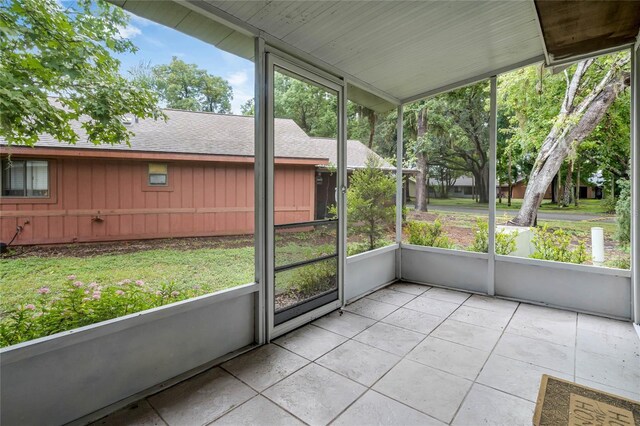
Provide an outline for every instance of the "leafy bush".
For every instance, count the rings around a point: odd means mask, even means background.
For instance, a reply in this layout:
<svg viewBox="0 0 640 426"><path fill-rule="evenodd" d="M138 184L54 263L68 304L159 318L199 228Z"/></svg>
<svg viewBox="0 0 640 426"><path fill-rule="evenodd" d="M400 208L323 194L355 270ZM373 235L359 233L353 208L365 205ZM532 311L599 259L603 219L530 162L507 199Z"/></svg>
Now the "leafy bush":
<svg viewBox="0 0 640 426"><path fill-rule="evenodd" d="M467 248L471 251L488 253L488 223L480 218L476 219L476 225L474 228L474 243ZM502 232L496 232L495 237L495 250L496 254L507 255L516 250L516 241L517 234L508 232L500 231Z"/></svg>
<svg viewBox="0 0 640 426"><path fill-rule="evenodd" d="M95 282L87 284L76 280L76 276L70 275L61 297L51 297L49 287L43 287L38 290L32 303L26 303L7 313L0 323L0 346L7 346L92 324L171 303L194 296L195 292L177 291L172 284L164 285L158 289L148 288L143 281L124 280L116 286L104 288Z"/></svg>
<svg viewBox="0 0 640 426"><path fill-rule="evenodd" d="M615 206L617 228L615 237L621 244L626 245L630 244L631 221L631 206L630 183L629 179L619 179L618 184L620 188L620 194Z"/></svg>
<svg viewBox="0 0 640 426"><path fill-rule="evenodd" d="M368 242L354 242L347 245L347 256L351 256L366 252L371 250L370 246ZM384 247L393 244L393 241L385 239L378 240L374 249Z"/></svg>
<svg viewBox="0 0 640 426"><path fill-rule="evenodd" d="M445 248L451 248L454 246L442 229L442 225L439 219L436 219L433 224L427 223L425 222L411 221L407 223L406 228L409 235L409 243L411 244L434 247Z"/></svg>
<svg viewBox="0 0 640 426"><path fill-rule="evenodd" d="M337 282L336 265L335 261L330 260L315 263L296 269L291 279L294 284L294 288L298 290L303 297L309 297L337 287Z"/></svg>
<svg viewBox="0 0 640 426"><path fill-rule="evenodd" d="M612 195L608 195L604 200L602 200L603 207L606 213L611 214L617 213L616 212L616 208L617 202L616 198Z"/></svg>
<svg viewBox="0 0 640 426"><path fill-rule="evenodd" d="M496 253L502 255L508 255L517 249L516 242L517 234L508 232L497 232L495 237Z"/></svg>
<svg viewBox="0 0 640 426"><path fill-rule="evenodd" d="M543 227L533 228L533 236L532 241L535 251L530 257L536 259L549 260L561 262L581 264L587 260L587 255L585 245L581 242L575 247L571 247L571 236L561 229L550 231L546 224Z"/></svg>

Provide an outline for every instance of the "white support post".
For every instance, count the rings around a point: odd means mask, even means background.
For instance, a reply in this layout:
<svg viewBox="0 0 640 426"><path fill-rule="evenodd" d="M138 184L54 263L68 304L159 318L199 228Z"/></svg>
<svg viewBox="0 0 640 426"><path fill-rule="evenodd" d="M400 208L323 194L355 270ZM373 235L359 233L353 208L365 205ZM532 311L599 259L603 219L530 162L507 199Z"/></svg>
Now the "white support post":
<svg viewBox="0 0 640 426"><path fill-rule="evenodd" d="M488 227L488 261L487 284L487 295L495 295L495 243L496 221L496 162L497 140L497 77L493 75L490 79L490 108L489 131L489 191L488 210L489 214Z"/></svg>
<svg viewBox="0 0 640 426"><path fill-rule="evenodd" d="M403 106L399 105L397 111L398 116L397 121L397 142L396 181L396 242L399 246L396 257L396 279L402 279L401 260L402 227L402 217L404 193L403 188Z"/></svg>
<svg viewBox="0 0 640 426"><path fill-rule="evenodd" d="M638 101L640 97L640 72L639 43L631 48L631 116L630 120L631 132L631 160L632 196L631 251L632 293L632 319L636 324L640 324L640 217L639 213L640 205L640 122L637 116L638 114Z"/></svg>
<svg viewBox="0 0 640 426"><path fill-rule="evenodd" d="M256 294L255 305L255 343L264 344L266 340L266 313L265 309L266 295L266 267L265 263L266 241L266 206L265 202L266 192L266 169L265 164L266 124L265 105L266 101L265 90L265 57L264 40L259 37L255 37L255 60L254 83L254 209L254 248L255 282L259 284L259 290Z"/></svg>
<svg viewBox="0 0 640 426"><path fill-rule="evenodd" d="M339 129L338 134L338 165L337 186L340 201L338 214L340 227L338 234L339 238L339 245L338 258L340 263L339 268L339 298L344 308L346 300L344 296L346 283L344 279L346 275L347 261L346 263L347 251L347 218L346 194L348 185L347 162L347 84L345 83L340 93L339 99L338 118Z"/></svg>

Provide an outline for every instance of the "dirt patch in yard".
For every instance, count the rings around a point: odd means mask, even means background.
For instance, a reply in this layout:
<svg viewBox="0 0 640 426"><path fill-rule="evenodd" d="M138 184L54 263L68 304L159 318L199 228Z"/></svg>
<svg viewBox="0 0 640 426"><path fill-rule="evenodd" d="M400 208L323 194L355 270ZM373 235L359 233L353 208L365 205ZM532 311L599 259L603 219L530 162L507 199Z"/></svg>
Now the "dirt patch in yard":
<svg viewBox="0 0 640 426"><path fill-rule="evenodd" d="M476 216L455 214L448 214L445 212L422 212L413 210L408 215L408 220L425 222L430 223L434 223L437 219L441 222L444 233L455 246L459 249L464 250L474 242L474 234L473 227L476 222ZM405 235L405 242L408 238L408 235Z"/></svg>
<svg viewBox="0 0 640 426"><path fill-rule="evenodd" d="M124 254L150 250L167 249L190 250L213 248L239 248L252 247L254 243L253 236L221 236L219 237L207 237L137 240L90 243L81 243L15 247L6 257L16 258L27 257L41 257L45 258L72 257L84 258L110 254Z"/></svg>
<svg viewBox="0 0 640 426"><path fill-rule="evenodd" d="M223 249L246 248L254 246L254 235L194 237L163 239L134 240L88 243L81 243L12 247L8 253L1 258L12 259L29 257L56 258L66 257L87 258L103 255L124 254L153 250L164 249L187 251L202 249L213 249L218 248ZM304 246L309 245L318 245L335 244L335 236L327 233L315 233L302 231L288 233L284 232L278 234L278 245L282 246L291 244Z"/></svg>

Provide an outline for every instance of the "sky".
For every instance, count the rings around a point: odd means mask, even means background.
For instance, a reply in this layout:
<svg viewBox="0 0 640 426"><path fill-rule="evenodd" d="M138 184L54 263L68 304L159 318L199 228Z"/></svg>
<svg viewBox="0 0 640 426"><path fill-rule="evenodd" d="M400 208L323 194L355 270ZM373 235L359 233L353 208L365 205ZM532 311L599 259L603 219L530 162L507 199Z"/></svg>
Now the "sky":
<svg viewBox="0 0 640 426"><path fill-rule="evenodd" d="M123 54L115 55L121 62L121 73L126 74L129 69L143 62L150 62L151 66L169 63L174 55L187 63L192 63L214 75L219 76L227 80L233 88L232 110L234 114L241 114L240 106L253 97L254 91L253 82L254 64L247 60L226 52L192 37L142 18L129 14L131 19L128 26L120 30L121 36L130 39L139 50L134 54Z"/></svg>

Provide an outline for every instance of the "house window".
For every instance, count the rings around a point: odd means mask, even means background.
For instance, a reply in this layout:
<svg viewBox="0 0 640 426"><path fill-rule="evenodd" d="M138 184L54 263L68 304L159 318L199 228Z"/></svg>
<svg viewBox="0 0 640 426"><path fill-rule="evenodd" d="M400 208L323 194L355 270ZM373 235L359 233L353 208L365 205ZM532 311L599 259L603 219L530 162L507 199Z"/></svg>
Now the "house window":
<svg viewBox="0 0 640 426"><path fill-rule="evenodd" d="M151 186L168 186L168 165L165 163L149 163L148 168L148 184Z"/></svg>
<svg viewBox="0 0 640 426"><path fill-rule="evenodd" d="M50 196L49 185L49 162L45 160L14 160L2 159L2 196L9 197L44 198Z"/></svg>

